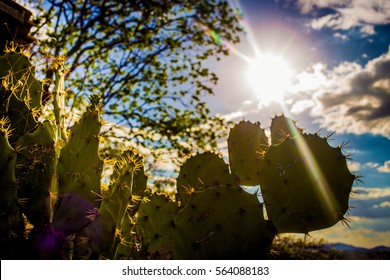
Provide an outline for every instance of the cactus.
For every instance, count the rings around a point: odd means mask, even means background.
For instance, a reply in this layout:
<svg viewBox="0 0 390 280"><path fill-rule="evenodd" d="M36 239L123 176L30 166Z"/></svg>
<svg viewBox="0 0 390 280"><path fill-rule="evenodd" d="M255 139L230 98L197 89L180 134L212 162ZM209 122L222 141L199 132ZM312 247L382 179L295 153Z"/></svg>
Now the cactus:
<svg viewBox="0 0 390 280"><path fill-rule="evenodd" d="M174 219L178 209L178 204L174 202L168 197L165 195L154 194L149 198L147 202L142 202L140 206L138 214L137 227L143 240L144 246L146 245L150 254L151 254L152 258L169 258L171 254L173 236L175 231L175 226Z"/></svg>
<svg viewBox="0 0 390 280"><path fill-rule="evenodd" d="M230 131L228 139L228 143L229 161L232 174L236 175L240 180L240 184L243 185L252 186L259 185L259 176L263 163L263 156L268 147L268 140L263 129L261 129L259 124L254 124L250 122L242 121L234 126Z"/></svg>
<svg viewBox="0 0 390 280"><path fill-rule="evenodd" d="M255 196L246 192L237 186L222 186L220 185L195 192L191 195L190 199L183 209L179 211L175 219L176 230L174 237L174 257L178 259L261 259L266 258L270 250L273 238L273 232L264 219L262 206Z"/></svg>
<svg viewBox="0 0 390 280"><path fill-rule="evenodd" d="M41 102L42 98L42 83L35 78L35 67L33 67L26 52L17 52L8 50L4 56L0 57L0 65L2 65L0 72L0 76L2 83L0 86L0 117L8 117L12 124L13 133L9 137L9 141L12 146L18 138L27 132L34 130L37 125L37 120L42 108Z"/></svg>
<svg viewBox="0 0 390 280"><path fill-rule="evenodd" d="M304 233L333 226L337 222L341 220L348 209L348 202L355 176L350 173L347 166L345 157L342 153L340 147L332 148L328 143L326 138L322 138L316 134L303 134L292 138L288 138L278 145L272 145L265 156L265 163L261 173L261 189L269 218L273 223L279 233L287 232Z"/></svg>
<svg viewBox="0 0 390 280"><path fill-rule="evenodd" d="M16 152L9 143L8 138L9 130L8 123L9 121L4 117L0 119L0 201L0 233L1 259L12 258L17 257L17 250L19 245L23 242L24 229L24 223L18 205L15 171L16 157Z"/></svg>
<svg viewBox="0 0 390 280"><path fill-rule="evenodd" d="M272 120L270 129L271 135L271 141L272 145L276 145L284 141L285 139L294 137L302 133L302 129L297 126L295 121L293 119L283 116L285 115L281 115L279 116L275 116Z"/></svg>
<svg viewBox="0 0 390 280"><path fill-rule="evenodd" d="M123 251L122 236L131 236L128 232L118 235L121 230L128 230L130 225L128 217L135 214L146 185L147 178L144 173L141 157L133 150L126 150L116 162L110 186L102 188L101 177L104 163L99 154L100 129L103 123L100 117L101 107L100 98L96 95L90 96L90 104L71 130L69 140L64 125L63 101L64 87L64 66L62 57L53 61L53 70L56 75L53 103L53 114L47 114L50 118L41 122L38 118L43 109L42 100L42 83L35 78L35 70L25 52L10 48L0 59L1 64L0 75L2 82L0 89L0 138L1 204L0 221L1 241L5 257L26 258L67 258L98 257L106 257L115 258L117 249Z"/></svg>
<svg viewBox="0 0 390 280"><path fill-rule="evenodd" d="M102 123L99 114L101 110L101 105L95 96L91 96L91 103L71 132L71 138L62 149L58 161L58 167L59 193L70 193L79 195L87 200L93 205L98 208L100 205L99 197L100 191L100 183L103 166L103 161L100 157L98 152L99 148L99 136Z"/></svg>
<svg viewBox="0 0 390 280"><path fill-rule="evenodd" d="M51 219L51 210L52 204L51 193L55 192L54 172L55 174L56 159L54 143L55 136L53 127L50 122L46 122L38 124L36 129L32 132L27 133L19 138L16 145L18 151L16 165L17 184L19 189L18 193L18 197L26 201L20 206L30 222L36 226L40 226L47 225Z"/></svg>
<svg viewBox="0 0 390 280"><path fill-rule="evenodd" d="M225 185L233 185L236 183L236 179L230 174L228 166L221 157L214 153L206 152L190 157L180 168L180 172L177 181L177 190L181 201L184 205L193 191L200 190L209 186L218 184Z"/></svg>
<svg viewBox="0 0 390 280"><path fill-rule="evenodd" d="M107 190L103 190L101 197L101 205L92 222L88 227L88 231L91 239L91 243L93 251L97 251L107 258L117 258L116 254L118 246L129 242L123 238L129 234L122 235L122 231L128 226L127 213L129 213L133 205L133 201L139 200L133 197L137 194L144 192L145 183L144 185L145 175L143 172L143 164L142 159L136 151L130 148L122 152L120 159L116 162L114 172L111 178L112 183ZM134 182L138 183L137 187ZM138 180L134 181L136 177Z"/></svg>

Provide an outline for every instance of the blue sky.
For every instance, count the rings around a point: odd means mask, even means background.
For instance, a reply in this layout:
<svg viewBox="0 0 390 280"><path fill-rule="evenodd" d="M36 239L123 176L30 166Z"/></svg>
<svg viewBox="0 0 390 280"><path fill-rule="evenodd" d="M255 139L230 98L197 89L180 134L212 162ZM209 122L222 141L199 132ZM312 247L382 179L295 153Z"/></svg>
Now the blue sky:
<svg viewBox="0 0 390 280"><path fill-rule="evenodd" d="M351 209L349 218L351 229L339 224L329 229L311 233L314 238L323 238L331 242L343 242L358 246L371 247L382 245L390 246L390 48L390 1L382 0L243 0L229 2L243 14L242 25L247 32L239 45L230 46L232 55L211 66L221 79L215 89L216 95L207 99L213 112L234 121L245 120L260 121L263 127L269 127L271 117L282 112L295 118L300 126L312 133L320 129L325 136L329 131L337 133L333 136L332 145L337 145L345 141L350 141L347 151L352 153L352 159L349 163L350 170L354 173L364 176L363 181L353 187L357 192L350 200ZM291 83L285 89L282 99L273 100L266 97L267 93L257 91L248 80L248 60L256 58L256 54L269 54L280 58L289 65ZM262 83L260 74L256 83Z"/></svg>

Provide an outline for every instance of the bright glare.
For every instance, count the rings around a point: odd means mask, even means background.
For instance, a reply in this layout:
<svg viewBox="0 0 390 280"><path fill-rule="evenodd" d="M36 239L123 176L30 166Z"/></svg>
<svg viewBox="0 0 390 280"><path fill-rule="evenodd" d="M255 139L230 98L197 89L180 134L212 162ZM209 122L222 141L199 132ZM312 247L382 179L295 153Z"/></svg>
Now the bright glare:
<svg viewBox="0 0 390 280"><path fill-rule="evenodd" d="M291 85L291 76L292 72L287 62L280 57L269 54L258 56L256 60L251 61L248 69L247 76L248 82L260 99L262 104L266 105L272 102L282 103L285 92Z"/></svg>

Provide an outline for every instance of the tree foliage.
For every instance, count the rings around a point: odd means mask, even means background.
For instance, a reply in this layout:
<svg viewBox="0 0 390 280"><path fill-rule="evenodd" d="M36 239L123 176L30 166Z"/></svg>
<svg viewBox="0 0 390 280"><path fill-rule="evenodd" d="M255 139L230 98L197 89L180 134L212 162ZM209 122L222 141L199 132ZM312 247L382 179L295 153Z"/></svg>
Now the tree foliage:
<svg viewBox="0 0 390 280"><path fill-rule="evenodd" d="M237 15L225 0L200 1L196 0L133 0L129 1L107 0L41 0L38 6L40 11L37 17L37 29L34 35L40 39L40 51L56 56L62 55L67 57L69 73L65 83L68 89L67 104L71 111L75 111L82 106L82 99L93 93L98 93L102 96L106 117L112 124L106 133L120 143L126 140L134 141L139 145L155 149L166 148L186 153L194 149L215 148L217 139L226 121L217 116L212 116L203 97L213 93L213 87L218 81L216 74L210 71L210 63L229 53L226 43L230 44L239 42L240 27ZM46 74L50 77L50 71Z"/></svg>

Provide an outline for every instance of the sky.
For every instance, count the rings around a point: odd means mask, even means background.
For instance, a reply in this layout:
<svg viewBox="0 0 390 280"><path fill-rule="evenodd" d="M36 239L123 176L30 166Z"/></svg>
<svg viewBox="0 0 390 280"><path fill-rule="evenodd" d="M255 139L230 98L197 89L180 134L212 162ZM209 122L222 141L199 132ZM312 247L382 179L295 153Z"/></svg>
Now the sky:
<svg viewBox="0 0 390 280"><path fill-rule="evenodd" d="M352 160L348 162L350 171L363 176L362 183L354 184L355 193L350 199L351 210L347 216L350 228L340 223L329 229L309 233L315 239L323 238L329 242L340 242L369 248L381 245L390 246L390 0L231 0L230 3L242 16L241 24L245 31L240 44L232 46L226 45L231 54L220 62L212 64L212 68L218 75L221 81L215 88L215 95L206 99L212 112L235 122L242 120L260 121L263 128L268 128L272 117L283 113L297 120L297 124L308 132L313 133L320 129L323 136L330 132L335 132L331 145L335 146L348 141L346 152L352 153Z"/></svg>

